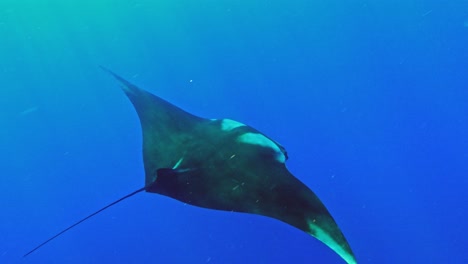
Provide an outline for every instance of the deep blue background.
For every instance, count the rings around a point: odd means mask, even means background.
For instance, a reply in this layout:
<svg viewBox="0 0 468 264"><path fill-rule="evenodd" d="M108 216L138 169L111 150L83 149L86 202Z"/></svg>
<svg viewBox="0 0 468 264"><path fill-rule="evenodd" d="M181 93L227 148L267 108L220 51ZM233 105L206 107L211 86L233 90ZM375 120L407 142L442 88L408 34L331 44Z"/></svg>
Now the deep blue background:
<svg viewBox="0 0 468 264"><path fill-rule="evenodd" d="M2 0L0 4L0 245L0 263L343 263L338 256L315 239L278 221L258 216L198 209L155 194L140 194L100 214L24 259L22 255L45 239L102 206L142 186L144 181L141 153L141 133L137 116L115 81L99 69L97 65L105 65L139 85L198 115L213 118L228 117L253 126L284 145L289 153L288 169L314 190L330 210L344 232L360 263L468 263L467 217L468 211L468 1L384 0L380 1L320 0L259 1L223 0L182 1L118 0L68 1Z"/></svg>

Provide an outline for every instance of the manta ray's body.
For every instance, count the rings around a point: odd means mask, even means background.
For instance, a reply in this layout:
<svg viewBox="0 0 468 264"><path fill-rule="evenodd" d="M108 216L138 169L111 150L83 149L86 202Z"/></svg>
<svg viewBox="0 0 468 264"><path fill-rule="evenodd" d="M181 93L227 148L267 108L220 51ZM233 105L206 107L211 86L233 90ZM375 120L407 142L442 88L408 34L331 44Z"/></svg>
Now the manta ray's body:
<svg viewBox="0 0 468 264"><path fill-rule="evenodd" d="M311 190L288 171L285 165L287 154L283 147L260 132L239 122L227 119L205 119L193 115L144 90L140 89L122 78L112 73L123 85L123 89L133 104L140 118L143 134L143 154L146 178L145 191L162 194L192 205L213 209L257 214L272 217L287 223L308 233L327 245L349 263L356 263L353 254L345 238L325 206Z"/></svg>
<svg viewBox="0 0 468 264"><path fill-rule="evenodd" d="M135 86L119 76L109 71L116 78L122 83L124 91L133 104L140 118L143 134L143 153L145 172L145 187L135 193L143 190L168 196L188 204L211 209L257 214L275 218L291 225L317 238L331 248L348 263L357 263L349 245L336 223L324 205L311 190L288 171L285 165L288 155L282 146L255 129L238 122L227 119L206 119L195 116L146 91ZM108 207L109 205L58 234L29 252L30 253L69 229Z"/></svg>

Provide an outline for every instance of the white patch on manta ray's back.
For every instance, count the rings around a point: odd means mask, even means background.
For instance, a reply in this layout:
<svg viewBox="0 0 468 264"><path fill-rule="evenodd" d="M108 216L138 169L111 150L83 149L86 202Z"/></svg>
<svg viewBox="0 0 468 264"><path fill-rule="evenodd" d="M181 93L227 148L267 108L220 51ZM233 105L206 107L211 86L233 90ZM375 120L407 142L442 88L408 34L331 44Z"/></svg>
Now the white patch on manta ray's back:
<svg viewBox="0 0 468 264"><path fill-rule="evenodd" d="M257 145L264 147L271 148L276 154L276 158L278 162L284 163L286 159L285 155L284 154L281 150L276 143L269 139L265 136L259 133L246 133L238 137L238 141L243 143Z"/></svg>
<svg viewBox="0 0 468 264"><path fill-rule="evenodd" d="M221 122L221 129L224 131L229 131L235 129L235 128L245 126L245 124L243 124L237 121L229 119L222 119Z"/></svg>

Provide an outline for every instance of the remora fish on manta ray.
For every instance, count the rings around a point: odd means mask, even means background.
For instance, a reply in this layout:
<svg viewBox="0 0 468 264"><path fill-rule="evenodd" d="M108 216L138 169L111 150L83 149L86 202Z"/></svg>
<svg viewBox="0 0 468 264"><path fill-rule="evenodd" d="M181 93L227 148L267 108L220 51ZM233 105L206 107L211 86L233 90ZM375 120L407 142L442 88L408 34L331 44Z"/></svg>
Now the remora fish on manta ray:
<svg viewBox="0 0 468 264"><path fill-rule="evenodd" d="M140 119L143 135L143 154L145 174L145 186L113 202L58 233L24 255L27 256L60 235L109 207L135 194L143 191L165 195L185 203L210 209L256 214L274 218L293 226L313 236L331 248L348 263L356 263L354 255L344 236L329 212L316 195L304 184L289 172L284 163L288 157L284 147L255 129L236 121L228 119L208 119L197 117L166 101L159 97L137 87L111 71L104 69L122 83L123 90L134 106Z"/></svg>

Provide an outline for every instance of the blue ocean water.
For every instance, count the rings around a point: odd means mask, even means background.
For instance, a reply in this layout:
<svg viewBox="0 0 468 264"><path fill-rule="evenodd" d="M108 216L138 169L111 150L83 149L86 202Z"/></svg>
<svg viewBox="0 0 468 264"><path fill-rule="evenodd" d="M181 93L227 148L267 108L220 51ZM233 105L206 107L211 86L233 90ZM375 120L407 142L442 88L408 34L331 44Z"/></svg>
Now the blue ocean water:
<svg viewBox="0 0 468 264"><path fill-rule="evenodd" d="M342 0L314 1L299 0L281 1L178 0L164 1L136 0L1 0L0 5L0 137L1 154L0 169L0 263L344 263L335 253L312 237L276 220L259 216L215 211L193 207L159 195L142 193L111 208L58 238L26 258L21 256L49 237L86 215L144 185L141 151L141 133L138 117L117 83L100 69L99 64L108 67L140 86L199 116L214 118L228 117L253 126L284 145L289 153L288 168L320 197L341 227L360 263L468 263L467 211L468 154L468 4L466 0L442 1L409 0L355 1Z"/></svg>

